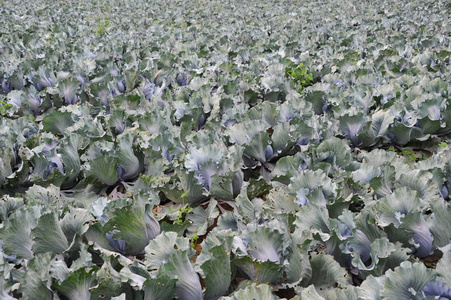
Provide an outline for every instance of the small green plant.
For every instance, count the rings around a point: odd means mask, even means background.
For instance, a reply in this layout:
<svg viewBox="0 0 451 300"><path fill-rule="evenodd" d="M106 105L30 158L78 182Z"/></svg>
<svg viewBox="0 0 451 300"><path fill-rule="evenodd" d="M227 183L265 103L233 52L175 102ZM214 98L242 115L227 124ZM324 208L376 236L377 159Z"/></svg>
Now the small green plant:
<svg viewBox="0 0 451 300"><path fill-rule="evenodd" d="M409 163L414 162L417 160L417 157L416 157L414 152L412 150L408 149L404 149L401 154L407 158Z"/></svg>
<svg viewBox="0 0 451 300"><path fill-rule="evenodd" d="M97 21L96 27L95 31L99 36L104 34L108 32L108 30L107 30L110 24L108 17L109 16L102 16L104 17L100 17Z"/></svg>
<svg viewBox="0 0 451 300"><path fill-rule="evenodd" d="M405 160L405 164L408 164L411 169L415 169L414 168L412 164L419 161L425 160L429 157L426 154L419 151L414 151L410 149L404 149L400 154L404 156L407 160L406 162Z"/></svg>
<svg viewBox="0 0 451 300"><path fill-rule="evenodd" d="M200 228L197 228L195 232L193 234L190 239L192 248L194 248L199 238L198 233L197 235L198 231L203 227L198 227Z"/></svg>
<svg viewBox="0 0 451 300"><path fill-rule="evenodd" d="M300 63L298 66L291 65L285 68L285 76L292 79L295 83L299 85L299 86L297 90L300 94L306 87L313 85L313 74L309 73L307 68L302 64L304 63Z"/></svg>
<svg viewBox="0 0 451 300"><path fill-rule="evenodd" d="M392 151L397 153L397 154L406 158L405 164L407 164L413 168L411 164L416 162L419 161L427 159L429 157L424 153L419 152L421 151L415 151L411 149L403 149L403 150L395 148L396 147L392 146L388 148L388 151Z"/></svg>
<svg viewBox="0 0 451 300"><path fill-rule="evenodd" d="M1 116L5 116L7 114L8 110L12 108L13 106L12 104L5 102L7 101L1 100L0 103L0 114Z"/></svg>
<svg viewBox="0 0 451 300"><path fill-rule="evenodd" d="M174 223L178 225L182 225L184 223L185 217L186 215L192 211L192 207L188 204L183 206L182 206L178 209L179 213L177 217L174 221Z"/></svg>
<svg viewBox="0 0 451 300"><path fill-rule="evenodd" d="M392 146L388 148L388 152L389 151L397 152L397 149L393 146Z"/></svg>
<svg viewBox="0 0 451 300"><path fill-rule="evenodd" d="M442 142L439 144L439 148L445 148L449 145L445 142Z"/></svg>

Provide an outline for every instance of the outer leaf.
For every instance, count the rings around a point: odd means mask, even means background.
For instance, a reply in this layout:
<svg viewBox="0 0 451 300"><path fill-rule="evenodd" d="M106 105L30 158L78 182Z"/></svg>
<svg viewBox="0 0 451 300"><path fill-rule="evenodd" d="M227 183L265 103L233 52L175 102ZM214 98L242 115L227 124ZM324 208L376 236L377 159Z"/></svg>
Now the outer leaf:
<svg viewBox="0 0 451 300"><path fill-rule="evenodd" d="M87 239L89 241L97 243L98 246L109 251L117 251L110 243L107 238L102 226L100 223L94 223L94 224L90 226L88 230L84 235Z"/></svg>
<svg viewBox="0 0 451 300"><path fill-rule="evenodd" d="M163 232L150 242L145 249L146 265L149 270L158 270L162 264L167 263L171 254L175 253L175 248L182 250L186 250L190 248L189 240L185 238L178 237L176 232Z"/></svg>
<svg viewBox="0 0 451 300"><path fill-rule="evenodd" d="M326 140L320 144L316 150L317 161L324 161L332 163L336 163L340 167L345 168L350 164L351 160L351 152L350 148L344 140L333 137Z"/></svg>
<svg viewBox="0 0 451 300"><path fill-rule="evenodd" d="M106 258L104 254L103 258L104 262L100 270L97 271L95 275L98 280L98 284L94 287L90 289L91 295L91 299L99 299L104 298L109 299L114 296L119 296L123 292L129 292L129 286L122 283L121 276L119 272L114 269L113 265L116 265L116 258L111 255ZM128 266L124 266L124 269L128 268Z"/></svg>
<svg viewBox="0 0 451 300"><path fill-rule="evenodd" d="M5 300L17 300L17 298L15 298L9 295L11 289L12 288L5 285L5 280L2 278L0 278L0 297Z"/></svg>
<svg viewBox="0 0 451 300"><path fill-rule="evenodd" d="M339 118L340 124L340 129L345 135L352 143L354 145L358 145L362 142L359 138L359 134L361 131L366 120L366 116L362 113L355 115L345 115Z"/></svg>
<svg viewBox="0 0 451 300"><path fill-rule="evenodd" d="M254 161L250 159L248 161L249 166L257 162L256 161L263 163L267 161L266 152L267 147L269 144L269 137L267 132L261 132L255 136L245 149L244 154L254 160Z"/></svg>
<svg viewBox="0 0 451 300"><path fill-rule="evenodd" d="M177 279L178 277L177 286L177 295L179 299L186 300L202 300L202 289L200 283L199 278L192 265L188 257L188 250L179 250L171 255L167 263L162 266L160 270L160 274L169 276L170 278Z"/></svg>
<svg viewBox="0 0 451 300"><path fill-rule="evenodd" d="M381 296L380 295L383 285L384 277L374 277L370 275L366 279L361 285L358 289L358 292L360 299L365 300L381 300Z"/></svg>
<svg viewBox="0 0 451 300"><path fill-rule="evenodd" d="M70 300L90 300L91 294L90 289L95 286L97 281L94 273L98 270L98 267L89 267L87 268L81 268L70 274L68 278L62 282L54 285L53 288L60 292Z"/></svg>
<svg viewBox="0 0 451 300"><path fill-rule="evenodd" d="M34 242L33 249L34 253L42 253L51 252L57 254L62 253L69 248L69 244L64 233L61 228L56 215L57 214L51 213L44 215L39 219L38 226L31 231L34 237Z"/></svg>
<svg viewBox="0 0 451 300"><path fill-rule="evenodd" d="M444 230L444 228L451 228L451 206L447 204L443 205L438 205L435 207L433 207L432 223L430 227L430 230L434 238L434 244L439 247L443 247L449 244L451 240L451 230Z"/></svg>
<svg viewBox="0 0 451 300"><path fill-rule="evenodd" d="M284 150L292 146L294 143L291 136L290 131L289 123L283 123L275 126L271 138L272 141L271 146L273 149L274 153L272 156L268 155L266 155L268 160L273 157L276 157L281 155Z"/></svg>
<svg viewBox="0 0 451 300"><path fill-rule="evenodd" d="M114 157L106 156L102 156L95 159L90 162L90 170L88 170L86 176L98 182L109 186L113 185L117 182L119 178L117 172L117 165L118 159Z"/></svg>
<svg viewBox="0 0 451 300"><path fill-rule="evenodd" d="M188 236L193 235L195 232L199 236L206 234L209 227L213 225L215 221L219 214L217 206L217 202L215 200L211 200L208 206L205 210L201 207L195 207L186 217L189 221L190 224L188 228Z"/></svg>
<svg viewBox="0 0 451 300"><path fill-rule="evenodd" d="M206 199L206 197L204 194L204 187L200 184L195 175L195 173L191 173L182 171L177 174L177 176L173 176L174 184L166 184L159 188L170 200L176 203L190 203Z"/></svg>
<svg viewBox="0 0 451 300"><path fill-rule="evenodd" d="M79 175L81 168L81 164L78 152L78 147L77 143L79 143L80 137L76 135L71 135L67 145L65 145L61 151L63 165L64 165L65 174L67 177L67 182L72 183Z"/></svg>
<svg viewBox="0 0 451 300"><path fill-rule="evenodd" d="M23 298L29 300L37 299L38 300L49 300L53 299L53 294L50 288L51 277L49 273L49 268L51 264L52 253L46 253L44 254L36 256L28 262L28 269L26 274L21 283L20 290L23 294Z"/></svg>
<svg viewBox="0 0 451 300"><path fill-rule="evenodd" d="M312 276L308 284L313 284L316 288L320 288L323 290L333 287L337 284L340 286L344 286L350 282L350 279L347 272L334 260L332 256L328 255L317 255L311 259Z"/></svg>
<svg viewBox="0 0 451 300"><path fill-rule="evenodd" d="M264 261L262 262L256 261L249 257L246 256L241 258L237 258L233 261L235 265L241 269L252 281L256 281L260 283L276 284L281 281L282 277L282 265L271 261Z"/></svg>
<svg viewBox="0 0 451 300"><path fill-rule="evenodd" d="M272 289L269 285L265 284L257 284L253 283L243 289L240 289L231 294L230 296L220 298L223 300L235 300L248 299L271 300L276 300L280 298L272 294Z"/></svg>
<svg viewBox="0 0 451 300"><path fill-rule="evenodd" d="M385 136L388 132L389 127L393 122L394 117L389 112L381 111L376 111L372 116L372 120L365 125L362 131L359 136L359 137L363 142L365 146L372 146L376 143L378 138Z"/></svg>
<svg viewBox="0 0 451 300"><path fill-rule="evenodd" d="M279 181L285 184L289 184L291 178L295 177L298 172L306 169L307 165L306 158L299 152L292 156L286 156L277 161L276 166L272 172L273 180Z"/></svg>
<svg viewBox="0 0 451 300"><path fill-rule="evenodd" d="M211 184L209 192L212 197L218 198L222 200L233 200L234 196L239 194L243 181L243 173L241 170L234 174L230 174L226 176L213 175Z"/></svg>
<svg viewBox="0 0 451 300"><path fill-rule="evenodd" d="M118 168L119 178L122 180L126 180L135 177L139 174L141 170L141 166L138 158L135 154L132 147L133 141L134 136L130 134L121 135L119 147L121 149L117 152L118 158Z"/></svg>
<svg viewBox="0 0 451 300"><path fill-rule="evenodd" d="M279 255L283 241L283 235L277 231L269 228L262 227L258 227L255 231L249 233L245 238L247 244L249 255L253 258L260 261L270 261L278 263L281 261Z"/></svg>
<svg viewBox="0 0 451 300"><path fill-rule="evenodd" d="M332 227L330 223L334 220L329 219L328 211L315 205L307 205L302 207L296 215L295 226L296 224L295 238L300 239L299 243L303 242L305 237L311 239L313 234L319 234L322 240L325 241L330 238L331 230Z"/></svg>
<svg viewBox="0 0 451 300"><path fill-rule="evenodd" d="M327 292L326 295L326 299L331 300L359 300L356 288L352 286L348 286L344 289L336 288Z"/></svg>
<svg viewBox="0 0 451 300"><path fill-rule="evenodd" d="M410 214L403 219L402 227L406 229L406 231L412 234L412 240L414 244L415 249L414 254L418 257L425 257L429 255L433 247L432 243L433 241L433 237L429 229L429 227L421 213L417 212L419 213Z"/></svg>
<svg viewBox="0 0 451 300"><path fill-rule="evenodd" d="M318 293L314 285L311 285L304 289L303 289L301 293L300 292L301 298L301 299L312 300L327 300L319 294Z"/></svg>
<svg viewBox="0 0 451 300"><path fill-rule="evenodd" d="M383 199L379 201L375 207L375 212L378 216L377 218L378 222L382 227L387 226L392 223L397 227L401 226L402 221L401 219L410 213L417 211L421 208L420 204L420 200L416 192L405 187L401 187L392 194L387 196Z"/></svg>
<svg viewBox="0 0 451 300"><path fill-rule="evenodd" d="M67 134L67 128L75 124L74 118L72 112L67 112L55 111L45 117L42 121L43 126L44 126L43 130L54 134L63 136L63 135Z"/></svg>
<svg viewBox="0 0 451 300"><path fill-rule="evenodd" d="M382 299L391 299L408 300L412 299L413 295L420 293L428 282L433 281L436 276L435 271L426 268L423 263L413 263L406 261L392 271L392 270L387 271L386 277L381 294Z"/></svg>
<svg viewBox="0 0 451 300"><path fill-rule="evenodd" d="M88 229L89 227L87 223L92 220L92 216L89 215L85 210L79 209L74 209L67 213L60 222L61 228L65 235L68 242L72 242L77 234L80 235L84 234Z"/></svg>
<svg viewBox="0 0 451 300"><path fill-rule="evenodd" d="M381 166L381 176L377 176L371 179L370 182L370 186L373 188L377 195L381 196L386 196L392 194L393 184L395 181L395 169L391 164L387 163Z"/></svg>
<svg viewBox="0 0 451 300"><path fill-rule="evenodd" d="M289 249L290 253L287 260L284 264L285 264L285 270L287 277L287 282L291 284L297 284L304 281L306 282L310 280L312 273L311 265L308 256L307 251L303 249L297 249L296 245L292 245Z"/></svg>
<svg viewBox="0 0 451 300"><path fill-rule="evenodd" d="M201 265L201 269L202 269L205 275L205 281L206 291L204 297L206 299L216 299L226 293L229 287L232 278L231 277L232 275L230 261L230 252L226 252L225 247L221 245L212 248L208 250L209 259L208 259ZM205 249L201 254L205 255Z"/></svg>
<svg viewBox="0 0 451 300"><path fill-rule="evenodd" d="M412 133L412 127L407 126L401 123L395 123L395 125L391 127L390 132L394 137L395 138L393 138L396 143L400 145L404 145L408 143L411 139Z"/></svg>
<svg viewBox="0 0 451 300"><path fill-rule="evenodd" d="M18 258L25 258L29 259L33 257L33 252L31 251L33 243L33 241L30 235L31 233L31 227L25 218L30 216L23 212L16 214L15 218L7 221L4 228L0 229L0 236L2 240L3 244L3 250L6 254L10 255L14 255Z"/></svg>
<svg viewBox="0 0 451 300"><path fill-rule="evenodd" d="M164 275L160 275L154 279L147 279L144 284L144 300L169 300L173 299L176 293L177 288L176 286L178 279L172 279L169 277Z"/></svg>
<svg viewBox="0 0 451 300"><path fill-rule="evenodd" d="M296 177L292 178L288 189L291 194L296 197L296 202L301 206L307 205L310 201L314 204L321 207L326 207L326 205L330 203L336 194L337 187L327 175L321 170L312 171L310 170L306 170L301 173L298 173Z"/></svg>
<svg viewBox="0 0 451 300"><path fill-rule="evenodd" d="M446 246L439 249L443 252L443 257L440 259L438 263L437 262L436 270L438 274L439 275L437 279L447 285L447 286L451 286L451 273L449 270L451 263L451 243Z"/></svg>
<svg viewBox="0 0 451 300"><path fill-rule="evenodd" d="M106 234L111 246L124 255L136 255L141 253L148 244L150 240L154 238L159 232L159 227L153 227L154 221L153 216L148 215L142 210L138 208L128 206L120 209L116 209L112 217L104 226L103 230Z"/></svg>
<svg viewBox="0 0 451 300"><path fill-rule="evenodd" d="M64 99L64 104L67 105L74 104L78 101L77 100L76 92L80 84L80 82L72 78L68 78L58 83L60 94Z"/></svg>

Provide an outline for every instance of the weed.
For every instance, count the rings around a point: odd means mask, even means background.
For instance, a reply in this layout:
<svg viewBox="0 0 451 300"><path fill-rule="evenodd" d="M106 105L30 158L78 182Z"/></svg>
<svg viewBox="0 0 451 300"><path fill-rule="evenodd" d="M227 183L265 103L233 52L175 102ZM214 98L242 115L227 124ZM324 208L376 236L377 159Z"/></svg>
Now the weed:
<svg viewBox="0 0 451 300"><path fill-rule="evenodd" d="M179 224L177 225L182 225L184 222L185 216L191 212L192 211L192 207L188 204L183 206L178 209L179 213L177 217L174 221L174 223Z"/></svg>
<svg viewBox="0 0 451 300"><path fill-rule="evenodd" d="M387 149L390 151L396 152L398 155L402 156L406 159L405 164L408 164L412 169L412 163L414 163L422 160L426 160L428 157L426 154L419 151L415 151L411 149L398 149L393 146L392 146Z"/></svg>
<svg viewBox="0 0 451 300"><path fill-rule="evenodd" d="M109 16L102 16L104 17L100 17L97 21L95 32L100 36L108 32L108 30L107 30L110 24L108 17Z"/></svg>
<svg viewBox="0 0 451 300"><path fill-rule="evenodd" d="M198 233L197 235L198 231L203 227L198 227L200 228L197 228L195 232L193 234L190 239L191 240L191 244L192 248L194 248L197 242L197 241L199 238Z"/></svg>
<svg viewBox="0 0 451 300"><path fill-rule="evenodd" d="M408 149L403 149L405 150L402 150L401 154L405 157L407 158L409 163L414 162L417 160L417 157L416 157L414 152L412 150Z"/></svg>
<svg viewBox="0 0 451 300"><path fill-rule="evenodd" d="M0 103L0 116L5 116L7 114L8 110L12 108L13 106L12 104L5 102L7 101L1 100Z"/></svg>
<svg viewBox="0 0 451 300"><path fill-rule="evenodd" d="M299 86L297 90L300 94L306 87L313 85L313 74L309 73L307 68L301 63L299 65L295 66L291 65L285 68L285 76L292 79L295 83L299 85Z"/></svg>

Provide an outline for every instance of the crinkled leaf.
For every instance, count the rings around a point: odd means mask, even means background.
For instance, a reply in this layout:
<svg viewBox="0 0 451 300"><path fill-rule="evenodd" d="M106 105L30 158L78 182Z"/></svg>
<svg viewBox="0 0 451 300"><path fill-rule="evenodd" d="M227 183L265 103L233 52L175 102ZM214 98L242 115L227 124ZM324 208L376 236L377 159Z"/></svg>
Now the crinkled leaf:
<svg viewBox="0 0 451 300"><path fill-rule="evenodd" d="M384 277L374 277L370 275L366 279L361 285L358 289L358 294L361 300L381 300L381 298L380 294L383 287Z"/></svg>
<svg viewBox="0 0 451 300"><path fill-rule="evenodd" d="M327 210L319 207L315 205L307 205L300 208L299 212L296 215L295 226L296 224L295 238L303 240L303 238L312 238L312 234L318 234L324 242L329 239L331 231L329 215Z"/></svg>
<svg viewBox="0 0 451 300"><path fill-rule="evenodd" d="M51 281L51 277L49 272L49 268L51 264L52 255L50 252L36 256L28 262L28 268L27 272L23 278L21 283L20 290L23 294L23 298L26 299L49 300L53 299L53 294L50 288Z"/></svg>
<svg viewBox="0 0 451 300"><path fill-rule="evenodd" d="M283 235L277 231L269 228L261 227L257 227L255 231L249 232L245 239L247 244L248 250L249 255L253 258L259 261L270 261L279 263L280 261L279 252L281 251L281 247L284 240Z"/></svg>
<svg viewBox="0 0 451 300"><path fill-rule="evenodd" d="M220 298L226 300L235 300L248 299L271 300L276 300L280 299L280 298L272 294L273 288L266 284L258 284L252 283L252 284L244 288L238 290L233 293L229 296Z"/></svg>
<svg viewBox="0 0 451 300"><path fill-rule="evenodd" d="M375 212L377 216L378 223L382 226L388 226L389 224L393 224L398 228L402 223L402 219L408 214L420 210L420 200L416 192L405 187L401 187L391 194L382 199L376 204L375 208Z"/></svg>
<svg viewBox="0 0 451 300"><path fill-rule="evenodd" d="M407 300L412 299L413 296L421 292L427 283L434 280L436 276L435 271L426 268L423 263L413 263L406 261L393 270L388 270L386 274L386 279L383 285L383 289L381 293L381 299L394 299Z"/></svg>
<svg viewBox="0 0 451 300"><path fill-rule="evenodd" d="M161 265L167 263L171 254L175 253L175 248L182 250L186 250L190 248L189 240L185 238L178 237L176 232L163 232L150 242L145 249L146 264L147 268L151 271L155 271L159 269Z"/></svg>
<svg viewBox="0 0 451 300"><path fill-rule="evenodd" d="M316 162L324 161L333 164L335 164L340 167L345 168L350 164L351 160L351 152L350 148L345 141L334 137L331 137L323 142L318 146L316 150Z"/></svg>

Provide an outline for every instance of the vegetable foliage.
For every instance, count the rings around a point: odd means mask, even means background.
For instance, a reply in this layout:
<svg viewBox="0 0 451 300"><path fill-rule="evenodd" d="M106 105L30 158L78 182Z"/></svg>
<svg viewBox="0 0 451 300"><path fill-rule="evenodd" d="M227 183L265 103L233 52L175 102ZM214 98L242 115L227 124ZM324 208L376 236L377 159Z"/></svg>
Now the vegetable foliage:
<svg viewBox="0 0 451 300"><path fill-rule="evenodd" d="M445 0L425 1L217 1L124 1L28 1L10 0L0 4L0 296L5 299L315 299L451 299L450 257L451 221L450 191L451 187L451 70L450 5Z"/></svg>

